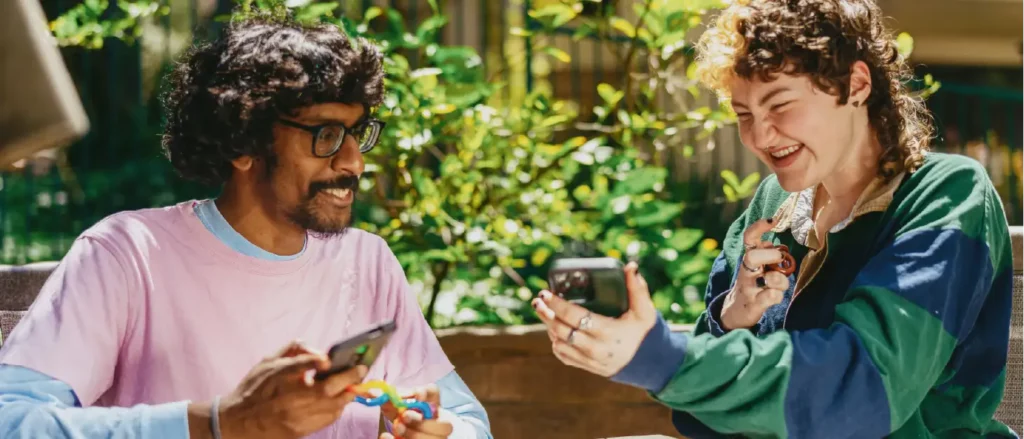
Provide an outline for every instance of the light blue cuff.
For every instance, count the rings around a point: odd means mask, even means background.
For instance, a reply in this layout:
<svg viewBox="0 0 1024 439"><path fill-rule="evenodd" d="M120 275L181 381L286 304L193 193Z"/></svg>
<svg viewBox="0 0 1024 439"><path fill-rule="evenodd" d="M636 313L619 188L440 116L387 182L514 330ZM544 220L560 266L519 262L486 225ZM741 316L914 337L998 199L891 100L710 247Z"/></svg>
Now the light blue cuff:
<svg viewBox="0 0 1024 439"><path fill-rule="evenodd" d="M142 433L143 437L152 438L164 437L169 438L189 438L189 429L187 412L189 401L175 402L149 406L148 410L144 410L142 416Z"/></svg>

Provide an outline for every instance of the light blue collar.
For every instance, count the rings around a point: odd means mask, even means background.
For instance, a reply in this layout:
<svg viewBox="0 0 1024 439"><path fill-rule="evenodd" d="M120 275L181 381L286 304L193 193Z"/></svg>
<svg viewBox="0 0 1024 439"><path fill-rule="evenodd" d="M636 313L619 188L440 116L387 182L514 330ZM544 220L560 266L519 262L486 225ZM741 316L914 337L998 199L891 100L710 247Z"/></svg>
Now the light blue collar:
<svg viewBox="0 0 1024 439"><path fill-rule="evenodd" d="M278 255L267 251L253 244L234 229L226 220L220 212L213 200L203 200L195 205L194 209L198 217L205 227L221 241L234 250L248 256L266 260L281 261L293 260L298 257L304 252L306 247L305 242L302 250L298 253L293 255Z"/></svg>

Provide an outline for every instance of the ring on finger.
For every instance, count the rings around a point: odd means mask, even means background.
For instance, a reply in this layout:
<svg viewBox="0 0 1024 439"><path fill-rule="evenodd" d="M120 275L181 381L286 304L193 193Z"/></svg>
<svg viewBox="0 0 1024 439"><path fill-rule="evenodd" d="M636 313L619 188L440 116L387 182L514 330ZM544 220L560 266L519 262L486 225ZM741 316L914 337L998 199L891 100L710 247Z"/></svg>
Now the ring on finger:
<svg viewBox="0 0 1024 439"><path fill-rule="evenodd" d="M747 265L746 262L745 258L741 258L741 264L743 268L752 273L756 273L760 272L760 268L752 268Z"/></svg>
<svg viewBox="0 0 1024 439"><path fill-rule="evenodd" d="M586 331L592 327L592 315L589 311L585 316L582 317L577 325L578 329Z"/></svg>
<svg viewBox="0 0 1024 439"><path fill-rule="evenodd" d="M757 244L753 244L743 243L745 250L750 250L758 248L758 246Z"/></svg>

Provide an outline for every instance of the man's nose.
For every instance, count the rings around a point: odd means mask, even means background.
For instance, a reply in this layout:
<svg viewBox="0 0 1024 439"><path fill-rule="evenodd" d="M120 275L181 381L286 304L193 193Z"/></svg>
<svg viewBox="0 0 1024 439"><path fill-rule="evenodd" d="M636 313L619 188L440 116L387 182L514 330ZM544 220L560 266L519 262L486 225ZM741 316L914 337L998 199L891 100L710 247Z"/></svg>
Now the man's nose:
<svg viewBox="0 0 1024 439"><path fill-rule="evenodd" d="M357 141L352 135L346 135L341 148L338 152L332 159L332 168L340 173L358 176L364 172L365 166L365 162Z"/></svg>

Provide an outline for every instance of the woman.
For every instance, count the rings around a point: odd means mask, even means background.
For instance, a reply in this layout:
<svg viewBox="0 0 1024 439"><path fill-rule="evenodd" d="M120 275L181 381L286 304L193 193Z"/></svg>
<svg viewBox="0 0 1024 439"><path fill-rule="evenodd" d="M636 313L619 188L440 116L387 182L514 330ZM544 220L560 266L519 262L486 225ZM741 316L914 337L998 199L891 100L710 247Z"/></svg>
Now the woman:
<svg viewBox="0 0 1024 439"><path fill-rule="evenodd" d="M632 308L618 320L592 314L543 290L533 304L549 329L555 355L566 364L645 389L659 402L672 408L675 427L689 438L735 434L765 437L850 438L1014 435L992 417L1002 397L1010 320L1012 271L1008 229L1000 201L983 168L968 158L926 152L931 132L927 112L903 85L911 74L882 23L879 8L868 0L753 0L728 7L701 40L698 61L703 82L732 102L744 146L775 172L763 181L747 209L731 227L712 270L706 293L707 307L692 334L672 334L656 311L634 263L625 268ZM790 276L769 267L782 261L784 244L795 260L796 270Z"/></svg>

